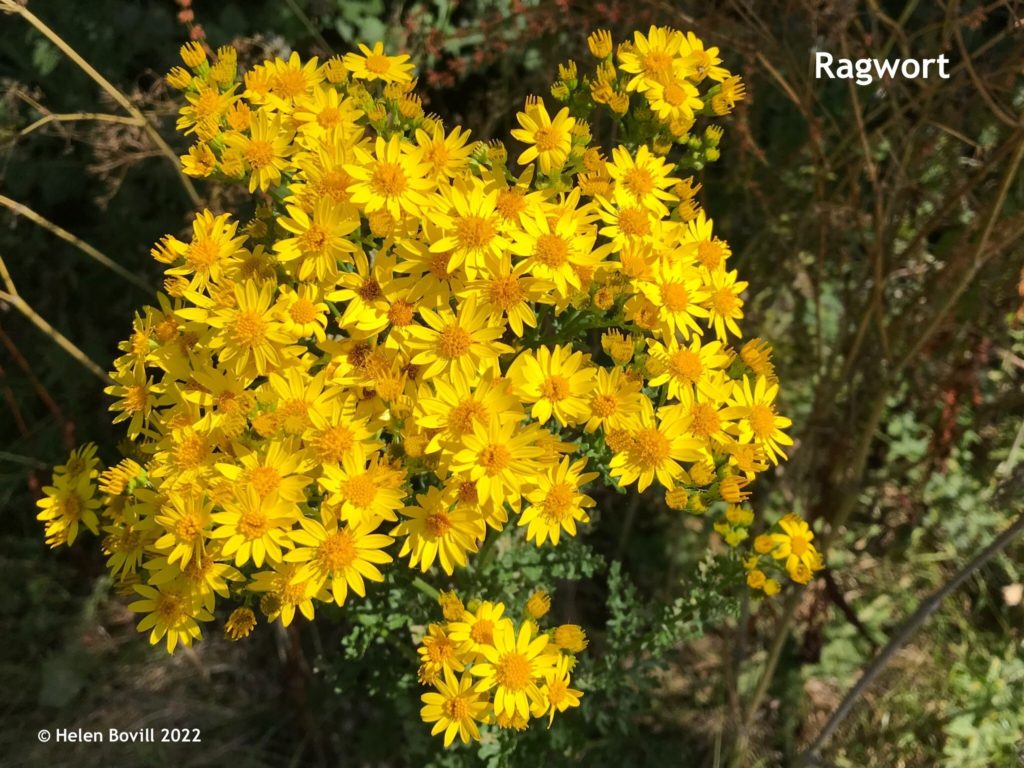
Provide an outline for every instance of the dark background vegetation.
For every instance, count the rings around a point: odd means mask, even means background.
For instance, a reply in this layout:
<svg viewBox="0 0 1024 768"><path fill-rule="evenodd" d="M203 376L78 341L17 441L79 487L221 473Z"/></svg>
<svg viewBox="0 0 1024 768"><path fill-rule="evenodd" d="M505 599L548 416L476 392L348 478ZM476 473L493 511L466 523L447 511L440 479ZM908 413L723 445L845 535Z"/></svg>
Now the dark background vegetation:
<svg viewBox="0 0 1024 768"><path fill-rule="evenodd" d="M96 440L111 459L120 434L110 426L99 381L12 308L0 301L0 639L0 762L7 765L314 765L596 764L786 765L812 740L865 664L923 599L1021 513L1024 400L1024 182L1019 171L1024 144L1024 8L1019 2L731 2L479 0L195 2L194 13L212 45L236 42L247 62L291 50L324 56L376 38L414 55L427 108L485 138L502 137L527 93L545 94L560 60L584 57L587 31L609 27L618 39L653 22L697 31L747 83L748 99L728 121L721 161L702 172L702 199L749 285L747 331L774 342L784 410L795 420L793 459L758 487L757 512L772 518L792 508L814 521L830 569L805 590L751 605L735 590L712 600L718 572L706 559L708 533L646 499L631 512L612 500L589 536L559 553L509 555L525 586L533 573L550 581L559 617L583 622L594 641L579 678L587 691L582 708L521 738L443 755L418 719L418 700L408 627L430 620L430 606L412 607L401 576L360 607L284 633L265 627L249 642L229 647L216 636L169 659L135 634L124 600L111 592L95 545L51 554L43 545L33 506L50 467L81 441ZM891 660L824 750L825 765L1015 766L1024 743L1024 546L1017 542L972 575ZM185 230L194 209L170 164L137 128L100 122L57 122L22 134L46 113L119 112L91 80L18 17L0 15L0 192L77 235L156 287L160 273L147 250L160 235ZM22 295L40 315L105 367L147 296L27 219L0 207L0 250ZM175 104L160 80L189 34L172 0L32 0L28 6L152 118L172 145ZM812 78L815 49L850 57L951 57L951 78L858 85ZM185 748L39 745L34 734L40 727L131 728L201 726L204 744ZM223 191L199 185L205 205L227 207ZM487 577L509 590L517 577L497 571Z"/></svg>

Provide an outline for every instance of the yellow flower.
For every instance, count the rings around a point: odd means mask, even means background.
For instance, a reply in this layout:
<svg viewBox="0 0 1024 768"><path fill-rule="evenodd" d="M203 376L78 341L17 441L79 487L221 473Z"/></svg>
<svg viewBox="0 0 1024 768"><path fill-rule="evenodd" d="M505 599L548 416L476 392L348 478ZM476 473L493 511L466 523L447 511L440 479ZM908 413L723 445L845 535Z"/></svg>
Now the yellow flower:
<svg viewBox="0 0 1024 768"><path fill-rule="evenodd" d="M156 550L165 553L169 563L178 562L180 568L184 569L194 557L202 556L211 521L212 504L206 496L173 494L154 519L165 533L152 544Z"/></svg>
<svg viewBox="0 0 1024 768"><path fill-rule="evenodd" d="M101 502L95 498L95 485L91 480L89 472L76 475L70 473L66 476L54 475L54 485L43 487L44 497L36 503L40 510L36 518L44 522L47 542L51 547L73 544L82 525L95 535L98 531L98 517L96 512Z"/></svg>
<svg viewBox="0 0 1024 768"><path fill-rule="evenodd" d="M473 665L470 670L471 675L481 678L480 685L482 690L496 689L494 696L494 709L496 714L511 716L517 714L525 719L529 719L531 707L544 707L545 703L538 684L544 681L544 675L556 666L557 658L546 653L548 635L533 636L533 625L528 622L524 623L516 636L514 624L508 619L501 619L494 630L494 646L482 646L483 661Z"/></svg>
<svg viewBox="0 0 1024 768"><path fill-rule="evenodd" d="M806 583L810 580L813 571L821 570L824 566L820 555L812 543L814 536L807 523L794 514L787 514L778 523L783 532L769 534L774 546L770 553L773 558L785 561L785 567L795 581Z"/></svg>
<svg viewBox="0 0 1024 768"><path fill-rule="evenodd" d="M288 563L279 563L274 565L274 570L257 572L248 586L249 591L265 594L259 605L270 621L280 618L282 625L288 627L293 620L297 609L308 620L312 621L314 617L313 598L318 595L313 577L304 577L300 565Z"/></svg>
<svg viewBox="0 0 1024 768"><path fill-rule="evenodd" d="M249 129L249 137L237 132L226 134L225 141L228 147L238 150L251 174L249 182L249 191L259 190L264 191L281 182L282 175L290 166L287 159L295 149L292 143L293 133L285 127L279 115L271 116L266 110L260 110L253 115Z"/></svg>
<svg viewBox="0 0 1024 768"><path fill-rule="evenodd" d="M725 341L730 333L740 338L743 334L736 321L745 317L742 308L744 303L740 296L749 283L737 280L737 270L729 272L712 272L706 300L706 305L709 312L709 323L713 326L718 340Z"/></svg>
<svg viewBox="0 0 1024 768"><path fill-rule="evenodd" d="M368 455L362 443L357 443L342 457L341 466L324 465L320 484L329 495L327 501L330 505L340 507L340 517L351 524L363 522L368 523L384 520L393 521L397 519L397 510L401 508L405 495L402 489L404 475L382 463L382 458L378 452Z"/></svg>
<svg viewBox="0 0 1024 768"><path fill-rule="evenodd" d="M524 483L531 482L538 468L537 460L542 452L536 440L541 431L535 424L517 430L518 425L513 423L501 423L492 419L487 426L474 422L472 432L462 436L462 448L452 458L451 471L476 483L478 496L482 504L493 500L497 504L507 502L514 506L518 503Z"/></svg>
<svg viewBox="0 0 1024 768"><path fill-rule="evenodd" d="M216 526L208 536L214 540L226 539L220 552L226 557L234 555L234 564L240 567L251 560L259 568L267 560L272 563L282 562L283 550L292 548L291 532L300 517L297 506L274 495L265 498L260 496L254 488L247 487L238 492L236 499L224 503L224 511L212 514L212 521Z"/></svg>
<svg viewBox="0 0 1024 768"><path fill-rule="evenodd" d="M135 585L134 589L143 598L129 604L128 608L133 611L148 614L137 624L137 631L142 632L150 631L150 643L154 645L166 636L166 646L168 653L172 653L178 645L191 646L193 640L201 638L201 630L197 622L211 621L213 617L181 581L157 589L147 585Z"/></svg>
<svg viewBox="0 0 1024 768"><path fill-rule="evenodd" d="M525 351L512 363L507 374L516 395L525 403L532 403L531 416L542 424L548 421L553 415L561 426L576 425L587 418L587 402L594 384L595 370L583 353L566 346L555 345L552 349L542 345L535 351Z"/></svg>
<svg viewBox="0 0 1024 768"><path fill-rule="evenodd" d="M385 210L397 219L405 215L416 217L431 206L431 199L428 195L434 188L434 183L428 176L431 167L422 161L422 152L409 142L396 135L387 141L379 135L375 142L373 155L358 146L354 149L357 163L343 166L355 181L351 187L351 201L368 213Z"/></svg>
<svg viewBox="0 0 1024 768"><path fill-rule="evenodd" d="M676 197L669 189L674 187L679 179L669 176L675 166L666 163L663 159L652 154L646 145L640 145L634 158L625 146L620 145L612 151L613 162L606 164L607 173L634 201L661 216L668 215L668 208L665 203L675 201Z"/></svg>
<svg viewBox="0 0 1024 768"><path fill-rule="evenodd" d="M437 181L454 178L462 174L468 166L470 157L474 149L474 145L467 145L470 133L469 131L457 126L447 135L441 123L435 123L429 132L421 128L416 130L415 135L416 146L420 149L423 162L429 165L430 169L429 175Z"/></svg>
<svg viewBox="0 0 1024 768"><path fill-rule="evenodd" d="M609 464L611 476L624 486L637 482L639 492L645 490L656 478L666 489L671 490L684 474L679 461L693 462L700 459L702 444L697 438L687 437L678 420L656 422L648 410L641 414L640 427L629 433L630 439L625 448L614 456Z"/></svg>
<svg viewBox="0 0 1024 768"><path fill-rule="evenodd" d="M557 545L562 531L571 536L576 536L576 522L590 522L586 509L595 506L593 499L580 492L580 488L598 477L599 473L583 472L588 462L585 457L571 463L570 457L564 457L556 467L552 467L536 478L537 488L525 494L531 505L522 511L518 525L527 527L527 540L531 540L541 547L549 537L553 545Z"/></svg>
<svg viewBox="0 0 1024 768"><path fill-rule="evenodd" d="M611 35L608 30L596 30L588 36L587 41L588 48L592 55L600 59L604 59L612 54L613 46Z"/></svg>
<svg viewBox="0 0 1024 768"><path fill-rule="evenodd" d="M630 377L617 368L612 369L598 368L596 380L588 396L585 432L594 432L599 426L605 431L635 427L645 396L641 392L641 381Z"/></svg>
<svg viewBox="0 0 1024 768"><path fill-rule="evenodd" d="M231 614L225 623L224 630L225 636L232 641L238 641L250 635L257 623L256 617L253 611L248 608L237 608Z"/></svg>
<svg viewBox="0 0 1024 768"><path fill-rule="evenodd" d="M345 55L343 61L346 68L354 78L370 82L378 80L386 83L397 82L410 82L412 78L411 74L413 67L408 61L410 57L405 53L398 56L385 56L382 42L376 42L372 49L361 43L357 46L362 54L353 52Z"/></svg>
<svg viewBox="0 0 1024 768"><path fill-rule="evenodd" d="M413 364L426 366L423 375L426 379L456 369L467 377L490 370L497 372L498 356L513 351L510 347L498 341L502 334L502 329L488 325L488 313L486 307L479 307L472 297L463 302L456 313L446 309L439 312L423 307L418 310L428 327L413 325L405 329L409 337L408 346L414 354L411 360Z"/></svg>
<svg viewBox="0 0 1024 768"><path fill-rule="evenodd" d="M347 237L359 227L359 219L350 208L333 203L330 199L323 199L313 208L312 215L298 206L287 206L289 216L277 219L280 226L295 236L274 243L274 250L278 252L280 261L287 264L298 259L297 276L299 280L315 279L322 282L335 278L338 273L338 262L352 263L349 254L358 251L358 246Z"/></svg>
<svg viewBox="0 0 1024 768"><path fill-rule="evenodd" d="M350 587L360 598L365 596L365 580L380 582L385 578L376 565L391 563L392 557L381 550L395 541L391 537L375 532L379 522L364 522L341 527L336 519L326 517L324 523L303 516L300 521L301 529L292 532L292 538L298 547L284 556L285 562L304 563L305 567L298 572L297 579L309 577L316 592L327 586L336 605L344 605Z"/></svg>
<svg viewBox="0 0 1024 768"><path fill-rule="evenodd" d="M556 667L545 675L545 683L541 689L542 698L549 717L549 728L552 724L556 712L563 712L570 708L581 706L580 702L583 692L570 687L569 671L572 660L567 656L563 656L558 659Z"/></svg>
<svg viewBox="0 0 1024 768"><path fill-rule="evenodd" d="M742 381L734 381L729 405L722 413L723 417L732 420L738 420L738 426L731 428L741 444L753 442L764 450L766 456L773 464L777 464L780 458L785 459L786 455L781 446L793 445L793 440L781 430L791 425L791 420L776 414L774 402L779 390L778 383L769 383L766 377L761 376L757 377L752 388L750 378L744 374Z"/></svg>
<svg viewBox="0 0 1024 768"><path fill-rule="evenodd" d="M479 741L480 735L477 723L484 721L488 703L485 696L473 681L469 674L463 674L459 679L449 670L445 668L443 680L438 679L433 683L438 691L422 694L421 699L424 705L421 710L421 717L425 723L434 723L430 735L444 734L444 747L450 746L457 734L463 743L468 743L471 739Z"/></svg>
<svg viewBox="0 0 1024 768"><path fill-rule="evenodd" d="M533 619L540 619L549 612L551 605L551 599L549 594L543 590L537 590L528 598L525 608L527 614Z"/></svg>
<svg viewBox="0 0 1024 768"><path fill-rule="evenodd" d="M493 603L485 600L472 610L464 610L457 620L453 620L449 625L449 635L452 641L464 648L466 654L471 656L476 660L483 659L482 646L493 646L495 629L498 623L502 618L506 607L502 602Z"/></svg>
<svg viewBox="0 0 1024 768"><path fill-rule="evenodd" d="M633 45L629 51L620 48L619 55L620 66L623 71L633 75L626 85L628 91L646 91L655 84L663 82L674 74L674 68L679 58L680 49L685 39L680 32L668 28L651 26L646 36L638 31L634 33Z"/></svg>
<svg viewBox="0 0 1024 768"><path fill-rule="evenodd" d="M572 142L571 132L576 120L569 116L569 108L563 107L552 120L541 100L526 103L526 111L517 113L517 120L521 128L511 130L512 137L529 146L518 156L518 164L526 164L536 161L542 174L549 175L560 170L567 160Z"/></svg>
<svg viewBox="0 0 1024 768"><path fill-rule="evenodd" d="M552 634L552 642L561 649L574 654L582 652L589 644L585 632L580 626L572 624L564 624L557 627Z"/></svg>
<svg viewBox="0 0 1024 768"><path fill-rule="evenodd" d="M416 496L417 505L405 507L401 512L406 519L392 530L391 534L397 537L406 537L399 556L410 555L409 565L426 572L436 560L447 574L451 574L456 566L464 567L467 562L467 553L477 550L479 540L483 539L486 531L482 516L477 511L454 505L454 499L438 488L429 488L426 494Z"/></svg>

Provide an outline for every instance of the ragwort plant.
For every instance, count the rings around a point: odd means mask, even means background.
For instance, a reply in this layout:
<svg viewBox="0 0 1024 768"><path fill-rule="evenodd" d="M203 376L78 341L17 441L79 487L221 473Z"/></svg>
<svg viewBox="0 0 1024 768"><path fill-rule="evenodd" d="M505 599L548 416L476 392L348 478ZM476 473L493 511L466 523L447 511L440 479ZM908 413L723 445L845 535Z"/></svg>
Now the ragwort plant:
<svg viewBox="0 0 1024 768"><path fill-rule="evenodd" d="M223 630L233 641L251 634L261 616L284 625L363 596L397 558L419 572L453 574L512 523L537 547L556 546L589 523L587 485L599 481L635 494L660 485L669 508L711 517L753 590L770 597L785 577L804 584L822 564L806 522L790 514L750 543L749 483L786 457L788 419L778 414L770 344L757 338L740 345L745 284L729 266L730 250L698 203L693 171L718 158L723 129L712 122L745 96L743 85L694 34L656 27L616 46L603 30L587 39L594 61L585 73L572 61L561 66L549 101L531 96L518 115L513 163L503 143L482 144L424 112L406 56L388 56L380 44L322 62L292 57L263 62L239 77L235 50L187 44L167 81L184 95L177 129L196 140L181 164L189 176L247 185L255 212L244 224L230 213L198 212L188 242L167 235L151 251L167 272L158 304L139 311L111 374L114 420L127 426L123 460L101 471L95 445L78 450L56 473L39 506L48 545L72 545L83 528L100 536L112 577L143 616L137 628L171 652L196 640L221 607L234 604ZM531 596L519 621L503 602L448 592L438 597L444 621L431 624L418 645L424 719L445 742L479 740L481 723L519 730L581 704L570 675L588 639L580 626L540 627L551 601L542 590ZM619 137L606 154L594 134Z"/></svg>

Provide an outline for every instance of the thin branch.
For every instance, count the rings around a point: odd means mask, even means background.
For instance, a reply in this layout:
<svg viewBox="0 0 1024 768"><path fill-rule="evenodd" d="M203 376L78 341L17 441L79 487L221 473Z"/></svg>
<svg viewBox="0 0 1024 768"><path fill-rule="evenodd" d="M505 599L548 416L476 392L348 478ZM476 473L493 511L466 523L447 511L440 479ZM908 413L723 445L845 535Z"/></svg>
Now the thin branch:
<svg viewBox="0 0 1024 768"><path fill-rule="evenodd" d="M0 291L0 300L5 301L18 311L76 360L106 384L112 381L105 371L72 342L65 337L36 312L19 294L2 257L0 257L0 279L6 287L6 291Z"/></svg>
<svg viewBox="0 0 1024 768"><path fill-rule="evenodd" d="M963 584L973 573L1006 548L1015 537L1024 530L1024 512L983 550L957 572L947 583L927 597L904 623L866 669L862 676L848 693L813 742L798 760L797 765L813 764L822 748L827 744L836 730L850 712L857 701L889 663L895 654L939 607L943 600Z"/></svg>
<svg viewBox="0 0 1024 768"><path fill-rule="evenodd" d="M25 7L12 0L0 0L0 11L10 12L20 16L42 34L94 81L119 105L136 120L154 143L173 166L183 187L194 205L200 205L201 199L192 182L183 172L178 155L166 142L153 125L128 98L93 67L59 35Z"/></svg>
<svg viewBox="0 0 1024 768"><path fill-rule="evenodd" d="M333 55L333 49L307 15L298 4L295 0L285 0L285 3L293 13L300 21L317 43L323 48L326 53Z"/></svg>
<svg viewBox="0 0 1024 768"><path fill-rule="evenodd" d="M91 258L147 293L152 295L153 289L144 280L133 274L91 245L83 241L24 205L12 199L0 194L0 204L17 214L23 216L67 242L73 245Z"/></svg>
<svg viewBox="0 0 1024 768"><path fill-rule="evenodd" d="M135 117L127 117L102 113L90 113L80 112L76 113L58 114L52 113L45 115L20 131L18 136L24 136L52 122L98 121L122 124L139 127L143 126L145 121Z"/></svg>
<svg viewBox="0 0 1024 768"><path fill-rule="evenodd" d="M960 24L956 22L953 26L954 37L961 55L962 61L974 86L996 118L1011 128L1021 128L1021 122L1012 118L994 100L985 87L983 82L974 68L971 56L966 47L960 29Z"/></svg>

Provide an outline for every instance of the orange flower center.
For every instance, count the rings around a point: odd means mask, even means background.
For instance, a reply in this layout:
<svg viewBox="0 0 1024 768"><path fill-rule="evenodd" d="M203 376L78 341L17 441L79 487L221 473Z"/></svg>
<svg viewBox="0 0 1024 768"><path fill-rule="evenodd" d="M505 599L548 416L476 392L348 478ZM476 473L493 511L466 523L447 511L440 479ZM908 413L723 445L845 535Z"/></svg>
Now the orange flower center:
<svg viewBox="0 0 1024 768"><path fill-rule="evenodd" d="M452 359L460 357L468 352L472 343L472 338L469 332L457 325L452 324L441 331L439 336L438 345L441 355L449 359Z"/></svg>
<svg viewBox="0 0 1024 768"><path fill-rule="evenodd" d="M564 238L553 234L542 234L537 239L534 256L540 262L549 268L557 268L565 264L568 260L569 248Z"/></svg>
<svg viewBox="0 0 1024 768"><path fill-rule="evenodd" d="M591 401L591 409L596 416L603 418L613 415L617 411L618 407L617 399L614 395L608 394L596 394Z"/></svg>
<svg viewBox="0 0 1024 768"><path fill-rule="evenodd" d="M536 130L534 138L537 150L540 152L550 152L558 147L560 137L558 132L552 127L542 127Z"/></svg>
<svg viewBox="0 0 1024 768"><path fill-rule="evenodd" d="M260 313L252 311L239 311L236 316L233 325L233 334L237 342L241 345L250 347L256 347L264 342L267 324Z"/></svg>
<svg viewBox="0 0 1024 768"><path fill-rule="evenodd" d="M377 489L377 485L369 473L363 473L363 474L352 476L344 484L343 492L346 498L354 505L361 508L368 508L372 503L376 495Z"/></svg>
<svg viewBox="0 0 1024 768"><path fill-rule="evenodd" d="M347 529L331 533L319 546L319 559L327 570L334 572L343 570L351 566L358 556L358 552L352 535Z"/></svg>
<svg viewBox="0 0 1024 768"><path fill-rule="evenodd" d="M270 141L254 139L250 141L248 146L243 153L244 158L254 170L259 171L272 163L274 156L273 146Z"/></svg>
<svg viewBox="0 0 1024 768"><path fill-rule="evenodd" d="M762 404L756 404L751 406L748 418L751 428L756 438L760 440L766 440L772 435L775 429L775 415L773 410L770 406Z"/></svg>
<svg viewBox="0 0 1024 768"><path fill-rule="evenodd" d="M281 478L279 474L273 467L263 466L257 466L250 469L246 472L246 478L248 482L257 492L261 498L265 498L278 489L281 482Z"/></svg>
<svg viewBox="0 0 1024 768"><path fill-rule="evenodd" d="M371 53L366 58L366 69L371 72L377 75L381 75L387 73L390 67L390 61L388 57L381 54Z"/></svg>
<svg viewBox="0 0 1024 768"><path fill-rule="evenodd" d="M496 667L496 677L498 684L513 692L521 691L532 683L532 665L525 655L517 652L509 652L502 655Z"/></svg>
<svg viewBox="0 0 1024 768"><path fill-rule="evenodd" d="M571 516L571 508L575 493L574 487L566 483L557 483L550 488L543 502L544 515L552 522L559 523Z"/></svg>
<svg viewBox="0 0 1024 768"><path fill-rule="evenodd" d="M661 286L660 291L663 303L667 309L674 313L684 312L689 307L689 292L684 284L680 283L666 283Z"/></svg>
<svg viewBox="0 0 1024 768"><path fill-rule="evenodd" d="M371 185L377 193L385 197L396 197L401 195L407 187L408 183L403 169L400 164L388 162L378 162L371 178Z"/></svg>
<svg viewBox="0 0 1024 768"><path fill-rule="evenodd" d="M490 476L498 473L508 467L511 462L512 456L507 446L499 444L488 444L481 452L479 458L480 463L485 469Z"/></svg>
<svg viewBox="0 0 1024 768"><path fill-rule="evenodd" d="M445 512L438 511L426 516L424 520L424 524L427 531L434 537L439 537L443 536L450 531L453 526L451 519Z"/></svg>
<svg viewBox="0 0 1024 768"><path fill-rule="evenodd" d="M669 358L668 367L674 378L684 383L692 384L697 382L703 371L703 364L699 355L691 350L683 348L677 351Z"/></svg>
<svg viewBox="0 0 1024 768"><path fill-rule="evenodd" d="M555 402L560 401L568 397L571 393L569 380L558 374L547 377L541 385L541 394L547 399Z"/></svg>
<svg viewBox="0 0 1024 768"><path fill-rule="evenodd" d="M650 226L647 213L643 209L628 207L620 210L618 216L618 225L621 232L628 236L647 236L650 232Z"/></svg>
<svg viewBox="0 0 1024 768"><path fill-rule="evenodd" d="M489 218L473 215L467 215L459 218L455 225L456 237L464 249L479 249L489 244L496 234L494 228Z"/></svg>
<svg viewBox="0 0 1024 768"><path fill-rule="evenodd" d="M690 426L690 430L694 435L705 438L719 431L720 427L720 418L713 404L707 403L695 402L691 409L691 413L692 421Z"/></svg>
<svg viewBox="0 0 1024 768"><path fill-rule="evenodd" d="M641 428L634 436L631 447L636 463L645 469L655 469L670 457L670 441L654 427Z"/></svg>
<svg viewBox="0 0 1024 768"><path fill-rule="evenodd" d="M523 291L517 278L513 276L494 278L489 284L489 296L491 303L503 310L507 311L523 300Z"/></svg>

